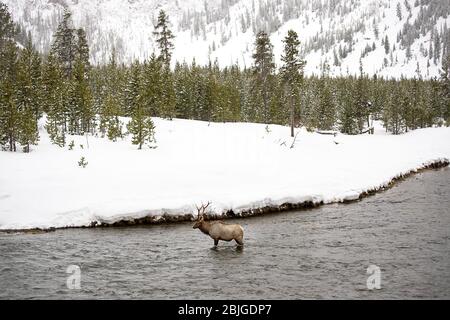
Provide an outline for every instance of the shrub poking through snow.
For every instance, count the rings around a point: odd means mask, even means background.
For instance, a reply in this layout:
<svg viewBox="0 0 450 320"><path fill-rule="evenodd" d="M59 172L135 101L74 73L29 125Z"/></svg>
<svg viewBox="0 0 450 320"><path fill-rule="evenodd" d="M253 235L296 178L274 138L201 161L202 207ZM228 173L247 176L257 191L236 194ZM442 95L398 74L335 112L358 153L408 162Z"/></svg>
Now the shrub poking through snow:
<svg viewBox="0 0 450 320"><path fill-rule="evenodd" d="M73 149L75 145L75 143L73 139L68 146L69 150L73 150Z"/></svg>
<svg viewBox="0 0 450 320"><path fill-rule="evenodd" d="M78 163L79 166L83 168L87 168L85 167L89 164L88 163L85 158L86 157L81 157L80 161Z"/></svg>

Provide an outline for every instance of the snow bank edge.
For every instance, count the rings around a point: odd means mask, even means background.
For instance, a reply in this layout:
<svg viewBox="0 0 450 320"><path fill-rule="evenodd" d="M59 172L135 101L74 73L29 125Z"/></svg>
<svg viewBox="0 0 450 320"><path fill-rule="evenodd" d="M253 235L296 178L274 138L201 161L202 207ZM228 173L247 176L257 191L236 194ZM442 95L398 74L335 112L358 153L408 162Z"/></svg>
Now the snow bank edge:
<svg viewBox="0 0 450 320"><path fill-rule="evenodd" d="M207 220L220 219L241 218L266 214L318 207L321 205L335 203L348 203L358 201L366 197L393 187L398 182L425 170L443 168L450 165L450 160L447 158L439 158L424 163L419 167L402 172L389 179L386 183L358 192L353 192L342 197L333 200L325 201L319 197L310 196L306 197L299 201L294 198L287 198L277 201L266 199L261 201L253 202L245 206L241 206L237 208L225 210L221 212L211 212L207 213ZM171 210L162 209L136 213L129 213L107 219L100 219L93 221L86 225L71 225L60 227L39 228L17 229L0 229L0 232L13 233L21 232L36 233L55 231L57 229L80 228L107 227L118 227L138 225L160 224L192 221L196 219L195 215L185 212L190 210L190 207L182 207L182 208Z"/></svg>

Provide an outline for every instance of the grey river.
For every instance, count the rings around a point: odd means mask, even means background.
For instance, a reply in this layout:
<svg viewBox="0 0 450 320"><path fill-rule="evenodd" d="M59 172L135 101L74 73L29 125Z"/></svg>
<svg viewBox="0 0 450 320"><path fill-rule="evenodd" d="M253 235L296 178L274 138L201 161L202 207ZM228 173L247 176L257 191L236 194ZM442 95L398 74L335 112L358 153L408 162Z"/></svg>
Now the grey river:
<svg viewBox="0 0 450 320"><path fill-rule="evenodd" d="M213 249L213 240L193 228L191 223L115 228L71 229L39 234L12 234L0 233L0 299L7 299L117 299L167 299L171 298L190 299L327 299L381 299L385 298L398 299L450 298L450 168L422 172L405 180L388 190L354 203L323 206L319 208L226 221L239 223L245 228L244 249L237 249L234 243L220 242L218 249ZM367 290L367 268L371 265L379 266L381 273L381 290ZM68 265L77 265L81 268L80 289L68 289L66 281L70 274L66 273Z"/></svg>

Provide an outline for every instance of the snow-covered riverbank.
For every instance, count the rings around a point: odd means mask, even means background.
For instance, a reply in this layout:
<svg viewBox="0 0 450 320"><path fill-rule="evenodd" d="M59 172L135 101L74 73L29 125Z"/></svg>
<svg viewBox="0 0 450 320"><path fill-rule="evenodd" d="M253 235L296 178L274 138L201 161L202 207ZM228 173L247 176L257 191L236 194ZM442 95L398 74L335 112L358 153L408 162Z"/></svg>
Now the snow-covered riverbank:
<svg viewBox="0 0 450 320"><path fill-rule="evenodd" d="M15 229L88 226L93 222L100 224L160 215L186 215L196 213L195 204L212 201L211 209L217 216L231 210L236 213L269 206L278 206L284 203L320 202L327 203L356 199L363 193L387 185L393 178L441 159L450 159L450 128L438 128L417 130L401 136L386 135L381 128L373 135L349 136L321 135L300 130L293 149L288 127L271 125L235 123L211 123L176 119L172 121L155 119L157 148L139 150L127 139L114 143L105 139L92 137L68 136L67 141L75 140L75 148L71 150L51 145L44 129L40 131L41 141L31 154L0 152L0 229ZM83 155L88 163L86 168L79 167L78 162Z"/></svg>

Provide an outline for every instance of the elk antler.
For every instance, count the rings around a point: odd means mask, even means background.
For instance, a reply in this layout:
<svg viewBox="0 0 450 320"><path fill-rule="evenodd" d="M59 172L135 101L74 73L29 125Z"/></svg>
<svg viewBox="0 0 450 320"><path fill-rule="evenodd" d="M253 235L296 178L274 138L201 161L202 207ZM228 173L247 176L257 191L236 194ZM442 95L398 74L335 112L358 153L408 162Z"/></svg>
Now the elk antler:
<svg viewBox="0 0 450 320"><path fill-rule="evenodd" d="M207 206L203 206L203 215L206 209L211 203L208 201L209 202L205 205Z"/></svg>
<svg viewBox="0 0 450 320"><path fill-rule="evenodd" d="M198 215L197 219L199 220L201 218L201 214L200 210L202 209L203 205L199 208L196 204L197 212L198 210Z"/></svg>
<svg viewBox="0 0 450 320"><path fill-rule="evenodd" d="M208 202L205 206L202 202L202 204L200 208L196 205L196 206L198 213L198 219L204 215L206 208L211 204L208 200Z"/></svg>

